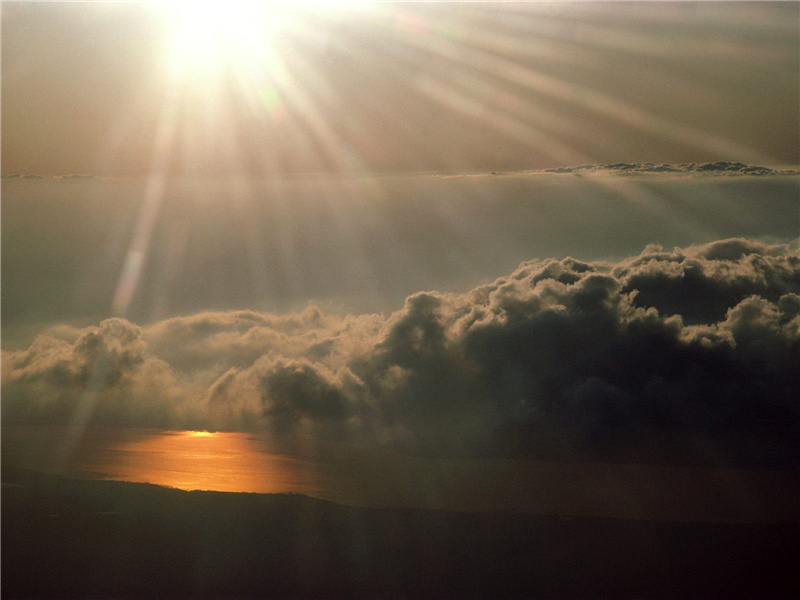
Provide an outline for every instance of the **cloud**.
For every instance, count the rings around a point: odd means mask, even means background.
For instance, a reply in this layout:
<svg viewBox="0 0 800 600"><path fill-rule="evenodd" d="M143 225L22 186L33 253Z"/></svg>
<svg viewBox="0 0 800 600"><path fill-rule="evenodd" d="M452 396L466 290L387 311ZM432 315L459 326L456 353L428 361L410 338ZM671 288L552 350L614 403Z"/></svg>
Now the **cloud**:
<svg viewBox="0 0 800 600"><path fill-rule="evenodd" d="M0 176L3 179L23 179L27 180L32 179L46 179L50 180L59 179L96 179L96 176L87 174L66 174L62 175L46 174L22 174L16 173L14 174L4 174Z"/></svg>
<svg viewBox="0 0 800 600"><path fill-rule="evenodd" d="M176 415L174 402L182 392L176 387L171 367L164 361L147 353L140 328L123 319L108 319L98 326L84 329L73 343L47 335L38 336L28 349L16 352L2 352L3 422L79 424L86 420L102 424L145 426L153 427L173 425Z"/></svg>
<svg viewBox="0 0 800 600"><path fill-rule="evenodd" d="M613 274L622 284L624 292L635 292L634 304L641 306L651 306L666 314L680 314L688 324L716 322L724 318L727 310L750 295L756 294L772 302L787 294L800 294L800 256L783 245L770 246L759 242L742 239L729 239L698 246L667 251L658 245L649 246L638 256L622 262L613 269Z"/></svg>
<svg viewBox="0 0 800 600"><path fill-rule="evenodd" d="M191 370L206 369L215 365L220 368L239 367L251 364L259 357L269 352L274 352L288 356L300 356L329 335L333 327L339 326L339 320L325 315L317 307L310 307L303 312L280 315L263 314L252 311L207 312L196 315L169 319L158 323L148 329L144 334L154 352L181 370Z"/></svg>
<svg viewBox="0 0 800 600"><path fill-rule="evenodd" d="M798 174L798 170L777 170L764 166L750 165L739 162L719 161L704 163L682 163L678 164L630 163L592 164L545 169L540 172L551 173L563 173L576 175L617 174L622 175L637 174L657 174L661 173L672 174L717 175L733 176L738 175L760 176L769 175L793 175Z"/></svg>
<svg viewBox="0 0 800 600"><path fill-rule="evenodd" d="M551 174L568 174L578 177L599 175L646 176L668 175L673 176L765 176L798 175L800 170L794 169L774 169L769 167L728 161L716 161L718 162L669 164L665 163L627 163L623 162L603 164L588 164L532 170L503 172L497 171L473 173L460 173L437 176L446 179L487 179L493 176L507 175L512 177Z"/></svg>
<svg viewBox="0 0 800 600"><path fill-rule="evenodd" d="M83 330L75 340L41 336L26 350L3 353L3 422L70 422L83 410L92 423L268 431L278 436L296 433L395 447L411 453L486 456L539 456L601 460L734 463L756 465L799 465L800 385L800 254L786 245L770 245L740 238L668 251L654 245L617 264L583 262L570 258L526 261L510 274L461 295L422 291L407 298L403 308L390 315L330 316L312 306L300 313L273 315L247 311L208 313L160 322L144 330L120 318Z"/></svg>

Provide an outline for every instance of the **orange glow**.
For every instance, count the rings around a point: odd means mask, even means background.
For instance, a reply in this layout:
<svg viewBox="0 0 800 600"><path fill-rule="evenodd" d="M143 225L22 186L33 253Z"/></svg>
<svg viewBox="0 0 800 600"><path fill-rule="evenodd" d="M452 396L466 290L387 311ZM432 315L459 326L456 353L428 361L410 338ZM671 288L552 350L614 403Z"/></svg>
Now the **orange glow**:
<svg viewBox="0 0 800 600"><path fill-rule="evenodd" d="M319 493L318 471L312 463L270 451L263 441L244 433L235 433L199 431L154 432L119 442L112 447L113 464L107 469L113 473L109 479L146 482L189 490L195 489L225 491L275 493L289 492L311 494Z"/></svg>
<svg viewBox="0 0 800 600"><path fill-rule="evenodd" d="M192 431L184 432L186 436L187 435L193 437L211 437L215 435L215 434L204 430L202 431Z"/></svg>

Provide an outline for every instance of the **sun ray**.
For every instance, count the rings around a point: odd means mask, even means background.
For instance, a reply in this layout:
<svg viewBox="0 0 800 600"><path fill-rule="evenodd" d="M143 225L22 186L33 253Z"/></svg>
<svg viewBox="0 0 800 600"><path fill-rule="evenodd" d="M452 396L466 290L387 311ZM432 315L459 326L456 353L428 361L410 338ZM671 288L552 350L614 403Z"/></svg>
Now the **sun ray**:
<svg viewBox="0 0 800 600"><path fill-rule="evenodd" d="M503 57L489 49L462 41L456 41L438 34L435 29L428 27L419 27L406 32L402 40L407 47L412 47L438 59L485 73L490 73L504 80L571 105L575 105L639 130L655 134L661 138L672 140L693 148L724 156L733 155L749 161L772 163L773 159L743 145L708 131L688 126L673 119L660 116L638 105L584 85L578 85L524 65L512 59Z"/></svg>

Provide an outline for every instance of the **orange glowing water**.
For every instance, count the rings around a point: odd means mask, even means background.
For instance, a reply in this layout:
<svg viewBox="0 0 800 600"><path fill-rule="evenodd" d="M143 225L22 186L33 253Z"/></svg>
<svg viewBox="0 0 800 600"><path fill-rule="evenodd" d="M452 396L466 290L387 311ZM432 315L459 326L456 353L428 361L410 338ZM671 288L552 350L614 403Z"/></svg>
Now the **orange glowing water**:
<svg viewBox="0 0 800 600"><path fill-rule="evenodd" d="M271 493L300 493L319 496L330 485L329 476L321 472L316 462L282 452L274 445L246 433L194 431L167 431L94 428L77 433L69 428L25 428L4 428L4 464L74 475L86 475L108 479L150 483L188 490L205 490Z"/></svg>
<svg viewBox="0 0 800 600"><path fill-rule="evenodd" d="M155 433L132 441L124 442L111 449L116 455L114 479L124 479L130 481L142 481L190 490L195 489L225 491L320 493L316 470L313 464L282 454L267 451L261 441L243 433L216 433L189 431L168 431Z"/></svg>
<svg viewBox="0 0 800 600"><path fill-rule="evenodd" d="M90 428L82 430L59 427L2 427L2 465L78 476L151 483L184 489L272 493L299 493L351 505L462 510L510 510L537 514L603 516L625 518L759 522L798 522L797 501L800 491L800 475L790 471L749 471L741 469L593 463L564 463L536 460L457 460L413 458L388 451L339 443L326 443L298 437L280 441L245 433Z"/></svg>

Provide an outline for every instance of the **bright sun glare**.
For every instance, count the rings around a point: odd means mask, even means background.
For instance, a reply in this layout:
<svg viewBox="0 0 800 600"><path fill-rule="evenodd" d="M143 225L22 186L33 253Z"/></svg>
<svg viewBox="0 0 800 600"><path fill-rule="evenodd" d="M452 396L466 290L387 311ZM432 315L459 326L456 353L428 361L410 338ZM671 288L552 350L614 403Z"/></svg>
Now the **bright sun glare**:
<svg viewBox="0 0 800 600"><path fill-rule="evenodd" d="M214 434L210 432L203 430L205 431L192 431L188 432L189 436L192 437L210 437L214 436Z"/></svg>
<svg viewBox="0 0 800 600"><path fill-rule="evenodd" d="M181 75L208 76L217 74L227 66L245 67L254 60L262 60L272 52L275 33L284 26L288 9L283 3L235 1L222 2L210 0L177 0L166 3L172 27L172 68Z"/></svg>

